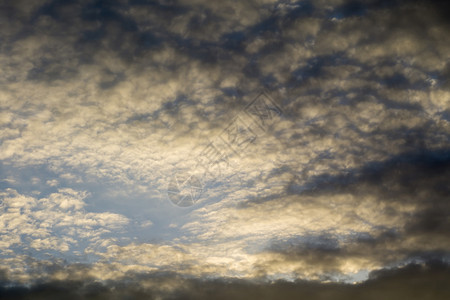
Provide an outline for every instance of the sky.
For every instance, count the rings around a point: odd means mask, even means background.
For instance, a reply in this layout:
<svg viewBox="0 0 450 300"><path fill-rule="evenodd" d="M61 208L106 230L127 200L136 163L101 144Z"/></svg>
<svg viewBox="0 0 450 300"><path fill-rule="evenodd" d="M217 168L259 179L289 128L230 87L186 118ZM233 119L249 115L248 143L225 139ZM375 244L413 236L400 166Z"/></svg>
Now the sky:
<svg viewBox="0 0 450 300"><path fill-rule="evenodd" d="M175 0L34 0L0 0L0 296L9 299L127 299L296 299L303 297L314 299L448 299L450 295L450 38L450 6L446 1L394 0L347 1L343 0L292 1L258 0L239 1Z"/></svg>

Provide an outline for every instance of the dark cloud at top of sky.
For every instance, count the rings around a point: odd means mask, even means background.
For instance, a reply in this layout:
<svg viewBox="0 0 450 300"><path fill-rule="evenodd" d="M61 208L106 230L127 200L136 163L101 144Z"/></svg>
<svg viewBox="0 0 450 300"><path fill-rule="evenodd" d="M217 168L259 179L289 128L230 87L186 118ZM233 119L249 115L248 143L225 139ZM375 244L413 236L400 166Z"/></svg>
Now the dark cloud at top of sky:
<svg viewBox="0 0 450 300"><path fill-rule="evenodd" d="M347 60L352 58L331 44L317 45L320 40L321 32L340 35L356 33L358 29L352 25L341 27L331 22L330 18L347 19L369 15L363 25L367 30L357 44L360 52L364 46L385 41L398 31L411 32L423 43L433 44L433 38L428 35L430 28L445 21L436 17L449 9L445 1L387 1L348 1L332 9L330 16L324 16L319 5L303 1L292 3L287 12L281 13L277 7L280 3L259 5L255 0L242 8L249 13L252 8L255 14L261 13L261 17L253 24L242 28L239 18L227 21L228 12L216 9L214 4L197 3L191 5L177 1L164 2L152 1L52 1L29 8L24 2L6 4L3 10L9 30L3 31L3 51L8 52L9 45L31 35L59 40L58 45L42 45L40 55L29 57L34 66L27 71L27 79L51 83L56 80L67 80L76 78L81 65L98 63L92 60L96 53L106 51L115 53L127 64L135 67L152 63L176 72L182 66L182 59L176 57L165 63L151 57L169 48L207 65L216 65L224 76L234 76L242 71L247 78L257 78L261 85L271 85L275 87L305 84L309 78L328 78L326 67L337 65L336 56ZM318 54L327 56L311 58L311 63L291 72L284 66L275 66L274 72L261 72L264 62L263 58L276 54L289 46L315 40ZM318 36L311 34L291 40L284 32L292 31L301 19L323 20ZM123 71L114 71L105 67L103 78L98 84L101 88L108 89L127 79ZM398 73L373 80L384 83L389 88L406 86L413 83L402 74ZM290 76L303 79L284 82L273 78L277 72L283 72L282 76ZM259 38L264 39L264 45L256 51L249 52L249 46ZM386 20L379 20L378 11L387 7L393 10ZM176 21L188 19L181 31ZM366 69L374 67L371 63L366 66L359 61L356 65ZM227 8L237 11L231 3L225 2ZM388 53L386 59L396 59ZM242 57L244 63L238 62L237 57ZM242 65L229 67L237 63Z"/></svg>

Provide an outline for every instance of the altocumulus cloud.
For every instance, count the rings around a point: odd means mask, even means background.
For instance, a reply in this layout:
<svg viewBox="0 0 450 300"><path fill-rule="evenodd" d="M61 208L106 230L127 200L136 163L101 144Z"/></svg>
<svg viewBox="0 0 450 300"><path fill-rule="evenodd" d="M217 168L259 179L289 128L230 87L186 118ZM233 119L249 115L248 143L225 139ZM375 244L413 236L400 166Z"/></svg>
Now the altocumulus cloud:
<svg viewBox="0 0 450 300"><path fill-rule="evenodd" d="M296 298L308 295L314 298L390 298L445 299L448 295L450 141L450 75L449 6L445 1L281 1L263 0L241 1L127 0L115 1L43 1L4 1L0 6L0 233L2 297L57 298L63 294L73 298L209 298ZM193 203L178 208L166 192L186 173L200 177ZM220 153L220 164L210 163L208 176L203 176L205 164L199 164L213 144ZM247 130L238 144L226 133L237 124ZM268 112L265 107L247 106L258 96L275 106Z"/></svg>

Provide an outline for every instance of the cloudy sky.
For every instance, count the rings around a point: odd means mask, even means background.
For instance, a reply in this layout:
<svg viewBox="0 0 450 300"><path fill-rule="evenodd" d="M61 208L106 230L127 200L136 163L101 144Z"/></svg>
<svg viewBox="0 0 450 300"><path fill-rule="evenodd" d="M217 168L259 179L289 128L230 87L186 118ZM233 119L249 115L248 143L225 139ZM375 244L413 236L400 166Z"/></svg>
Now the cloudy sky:
<svg viewBox="0 0 450 300"><path fill-rule="evenodd" d="M450 253L450 39L449 4L443 1L250 0L246 1L164 0L71 1L67 0L4 1L0 1L0 293L8 297L58 297L58 292L74 299L94 297L109 299L124 297L160 299L181 297L208 299L213 295L227 299L294 299L301 295L341 298L368 296L397 298L406 293L424 300L449 297Z"/></svg>

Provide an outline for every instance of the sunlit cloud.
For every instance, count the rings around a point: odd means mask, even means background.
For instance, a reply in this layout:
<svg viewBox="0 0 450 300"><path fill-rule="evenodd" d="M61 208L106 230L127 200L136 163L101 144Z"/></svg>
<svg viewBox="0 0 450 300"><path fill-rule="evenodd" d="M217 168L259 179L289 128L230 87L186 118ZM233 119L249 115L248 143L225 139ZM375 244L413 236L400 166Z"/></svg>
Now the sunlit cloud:
<svg viewBox="0 0 450 300"><path fill-rule="evenodd" d="M167 293L191 293L201 280L217 280L217 286L234 277L244 285L279 280L308 284L334 282L339 290L343 283L363 282L375 275L374 282L384 282L384 271L399 279L423 269L440 279L436 264L446 268L449 257L448 221L450 121L449 56L447 5L442 1L307 1L276 1L268 0L236 1L80 1L18 1L0 5L0 236L0 280L7 285L30 285L56 281L102 282L109 289L108 281L117 284L129 280L161 297Z"/></svg>

